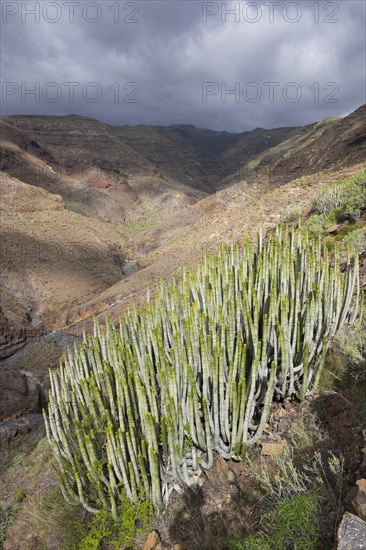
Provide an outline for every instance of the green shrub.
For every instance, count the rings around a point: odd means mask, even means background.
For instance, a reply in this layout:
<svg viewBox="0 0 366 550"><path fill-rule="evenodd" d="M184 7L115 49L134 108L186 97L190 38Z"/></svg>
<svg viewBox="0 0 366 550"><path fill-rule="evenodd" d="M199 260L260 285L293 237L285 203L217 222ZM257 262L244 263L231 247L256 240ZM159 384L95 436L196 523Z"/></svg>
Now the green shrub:
<svg viewBox="0 0 366 550"><path fill-rule="evenodd" d="M11 466L16 466L22 463L26 457L26 454L22 452L21 452L14 455L11 461Z"/></svg>
<svg viewBox="0 0 366 550"><path fill-rule="evenodd" d="M24 488L22 488L18 490L15 496L15 502L17 503L21 503L24 499L26 496L26 489Z"/></svg>
<svg viewBox="0 0 366 550"><path fill-rule="evenodd" d="M325 219L324 215L314 214L306 221L305 226L311 234L317 235L321 235L324 231L325 227Z"/></svg>
<svg viewBox="0 0 366 550"><path fill-rule="evenodd" d="M345 192L347 196L347 199L345 203L341 208L337 209L336 217L338 222L341 223L347 221L353 223L358 222L361 218L363 214L366 209L366 185L361 186L356 184L353 184L349 186L345 186Z"/></svg>
<svg viewBox="0 0 366 550"><path fill-rule="evenodd" d="M362 321L351 327L344 328L337 336L332 347L332 354L340 357L344 367L343 374L347 374L348 379L352 378L357 383L366 383L366 319L364 314Z"/></svg>
<svg viewBox="0 0 366 550"><path fill-rule="evenodd" d="M78 546L78 550L98 550L104 541L118 549L122 546L126 548L135 548L134 542L139 535L146 534L149 529L152 510L151 505L146 501L133 505L129 500L125 495L117 512L117 518L113 519L109 513L105 510L98 512L89 524L87 533Z"/></svg>
<svg viewBox="0 0 366 550"><path fill-rule="evenodd" d="M320 525L319 518L321 510L321 503L318 493L311 491L300 494L296 494L280 501L275 506L271 511L262 514L260 523L264 532L257 534L244 537L233 534L228 538L228 546L229 550L314 550L319 547L320 531Z"/></svg>
<svg viewBox="0 0 366 550"><path fill-rule="evenodd" d="M338 210L336 207L335 209L331 210L325 217L325 223L326 227L330 225L338 224L337 217L336 219L336 214Z"/></svg>
<svg viewBox="0 0 366 550"><path fill-rule="evenodd" d="M235 534L230 534L228 541L228 550L271 550L271 546L264 535L251 535L243 537L243 536Z"/></svg>
<svg viewBox="0 0 366 550"><path fill-rule="evenodd" d="M274 474L268 470L266 463L263 459L260 472L251 466L251 474L258 484L267 503L280 502L285 499L312 491L324 492L324 496L335 505L338 497L338 490L337 485L341 477L343 466L343 460L330 453L325 461L319 452L315 452L312 456L308 457L303 456L303 463L298 459L297 463L294 461L294 450L286 446L283 455L273 458L277 468Z"/></svg>
<svg viewBox="0 0 366 550"><path fill-rule="evenodd" d="M279 550L287 550L291 548L298 550L315 550L319 537L319 526L320 502L319 495L315 492L310 491L305 493L294 495L280 502L275 510L264 515L261 520L263 524L268 524L270 546L274 549Z"/></svg>
<svg viewBox="0 0 366 550"><path fill-rule="evenodd" d="M78 550L80 541L86 533L86 525L89 518L84 516L86 516L85 511L80 505L70 504L65 501L59 488L50 485L45 491L40 493L40 498L34 499L29 499L28 504L29 513L32 518L32 525L40 548L56 548L60 550Z"/></svg>
<svg viewBox="0 0 366 550"><path fill-rule="evenodd" d="M357 223L342 226L338 231L336 235L342 238L346 236L354 231L361 229L365 229L365 225L361 222Z"/></svg>
<svg viewBox="0 0 366 550"><path fill-rule="evenodd" d="M2 501L0 501L0 547L2 548L4 541L5 543L7 530L13 521L14 511L10 508Z"/></svg>
<svg viewBox="0 0 366 550"><path fill-rule="evenodd" d="M321 192L316 198L313 203L313 212L323 215L328 215L333 209L337 223L341 223L345 221L355 222L359 221L362 215L366 210L366 169L362 169L352 177L338 182L330 186Z"/></svg>
<svg viewBox="0 0 366 550"><path fill-rule="evenodd" d="M366 252L366 225L360 228L353 231L345 237L345 242L348 247L351 253L357 252L359 254Z"/></svg>
<svg viewBox="0 0 366 550"><path fill-rule="evenodd" d="M283 210L280 216L280 222L283 223L289 223L293 222L298 221L301 215L301 207L298 205L290 205Z"/></svg>
<svg viewBox="0 0 366 550"><path fill-rule="evenodd" d="M313 203L313 211L317 214L322 215L326 215L332 210L341 206L343 206L347 198L342 185L337 183L329 187L320 193L316 198Z"/></svg>
<svg viewBox="0 0 366 550"><path fill-rule="evenodd" d="M358 184L363 185L366 181L366 168L362 168L355 174L349 178L346 178L345 180L341 180L351 184Z"/></svg>
<svg viewBox="0 0 366 550"><path fill-rule="evenodd" d="M262 503L264 510L261 515L259 526L260 532L248 537L244 537L232 534L228 543L230 550L241 550L265 548L269 550L311 550L317 548L331 548L334 532L334 522L329 522L330 515L337 520L341 517L340 501L343 473L343 458L339 458L332 453L328 453L327 458L322 458L320 452L316 452L310 455L297 446L296 453L296 461L294 449L286 446L283 455L273 458L276 467L275 472L267 467L267 461L263 458L259 469L250 464L251 474L258 485L263 495Z"/></svg>
<svg viewBox="0 0 366 550"><path fill-rule="evenodd" d="M60 484L65 498L72 502L80 502L89 511L110 510L116 520L119 503L125 494L137 504L141 490L156 507L167 501L176 483L194 485L199 472L212 466L215 452L227 459L245 456L246 445L253 445L260 437L268 419L272 401L295 395L302 399L316 391L329 341L346 321L353 323L357 314L357 303L351 308L352 295L358 278L358 261L349 262L342 277L337 248L330 262L326 248L300 230L287 232L280 228L264 242L259 234L256 251L250 242L241 249L236 245L222 248L218 256L204 258L196 272L184 271L171 287L162 284L154 299L141 308L133 307L120 319L119 329L109 320L104 328L96 322L93 336L85 335L80 348L70 353L59 371L50 373L51 385L49 408L45 420L48 439L61 470Z"/></svg>
<svg viewBox="0 0 366 550"><path fill-rule="evenodd" d="M337 223L342 223L347 222L354 223L358 222L361 218L363 211L360 204L361 200L347 202L342 208L336 209L335 214L336 219Z"/></svg>

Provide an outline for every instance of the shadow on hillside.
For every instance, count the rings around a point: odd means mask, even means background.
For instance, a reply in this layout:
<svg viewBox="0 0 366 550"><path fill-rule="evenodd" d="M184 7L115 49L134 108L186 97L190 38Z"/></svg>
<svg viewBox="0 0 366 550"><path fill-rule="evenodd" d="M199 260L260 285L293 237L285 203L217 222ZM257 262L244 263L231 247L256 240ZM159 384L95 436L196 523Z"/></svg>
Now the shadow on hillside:
<svg viewBox="0 0 366 550"><path fill-rule="evenodd" d="M178 497L166 522L166 528L162 528L162 535L173 544L180 544L179 550L230 550L229 541L232 534L243 537L249 533L252 527L259 519L258 501L250 491L246 494L247 487L240 479L241 474L238 469L235 473L235 479L220 481L216 471L202 486L194 489L188 488Z"/></svg>
<svg viewBox="0 0 366 550"><path fill-rule="evenodd" d="M336 455L344 458L342 489L342 497L345 498L348 492L354 485L358 476L366 477L366 461L363 461L363 454L362 449L364 445L362 433L362 428L365 428L364 420L365 416L360 414L360 406L365 410L364 397L366 390L366 384L361 384L355 389L348 388L338 392L325 393L316 398L311 405L310 409L316 416L319 422L321 428L325 433L327 437L326 445L327 449Z"/></svg>
<svg viewBox="0 0 366 550"><path fill-rule="evenodd" d="M226 545L228 534L228 521L225 512L219 513L212 512L210 515L206 516L202 513L202 509L206 502L203 490L200 488L196 490L187 489L182 496L182 504L176 512L169 528L169 539L175 542L179 542L184 550L188 549L195 550L223 550L230 547Z"/></svg>

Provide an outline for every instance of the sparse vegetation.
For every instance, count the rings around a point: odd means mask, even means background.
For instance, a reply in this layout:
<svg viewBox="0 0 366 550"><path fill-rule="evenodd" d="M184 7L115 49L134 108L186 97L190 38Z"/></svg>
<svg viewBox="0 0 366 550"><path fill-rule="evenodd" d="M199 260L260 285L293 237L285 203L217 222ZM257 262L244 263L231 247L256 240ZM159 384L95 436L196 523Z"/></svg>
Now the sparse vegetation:
<svg viewBox="0 0 366 550"><path fill-rule="evenodd" d="M312 209L314 213L306 222L307 227L315 233L322 232L328 225L345 222L350 223L353 231L361 226L353 225L359 222L366 210L366 169L361 169L352 177L339 181L320 192L314 201ZM350 226L345 226L341 229L346 232L352 230L347 228Z"/></svg>
<svg viewBox="0 0 366 550"><path fill-rule="evenodd" d="M123 237L135 238L140 235L149 230L155 229L159 224L159 219L152 217L147 217L147 219L140 221L129 221L123 224L117 226L120 232Z"/></svg>
<svg viewBox="0 0 366 550"><path fill-rule="evenodd" d="M318 520L321 509L321 505L319 495L315 492L310 491L303 493L294 495L286 498L277 503L272 510L262 514L261 521L261 527L259 533L250 535L244 538L238 536L234 534L229 539L228 544L229 550L313 550L318 549L320 525Z"/></svg>
<svg viewBox="0 0 366 550"><path fill-rule="evenodd" d="M113 519L107 511L103 510L94 515L86 513L80 505L67 503L58 488L51 487L30 505L30 514L33 518L35 523L35 533L39 542L43 547L58 548L62 550L98 550L107 544L117 549L122 547L126 550L140 546L142 541L146 536L153 518L153 510L148 501L141 501L137 504L132 504L127 497L121 500L117 513L117 518Z"/></svg>
<svg viewBox="0 0 366 550"><path fill-rule="evenodd" d="M5 543L7 529L10 525L13 519L14 513L14 509L12 509L5 504L1 499L0 502L0 547L2 548L4 541Z"/></svg>
<svg viewBox="0 0 366 550"><path fill-rule="evenodd" d="M313 206L313 211L319 215L328 215L332 210L336 211L336 218L338 222L348 221L353 222L357 222L366 208L366 169L362 169L350 178L340 181L327 188L318 195L314 201Z"/></svg>
<svg viewBox="0 0 366 550"><path fill-rule="evenodd" d="M277 550L287 550L291 548L298 550L315 550L318 543L319 537L320 524L319 517L321 509L321 505L319 495L315 492L309 491L301 494L297 494L282 500L272 512L269 512L262 517L262 521L265 525L268 521L268 528L269 534L266 538L270 541L270 547Z"/></svg>
<svg viewBox="0 0 366 550"><path fill-rule="evenodd" d="M353 327L348 327L341 331L336 337L330 353L326 370L332 378L332 374L338 382L349 373L349 382L362 383L366 383L366 341L365 337L366 329L366 320L364 315L362 322L358 323Z"/></svg>
<svg viewBox="0 0 366 550"><path fill-rule="evenodd" d="M317 212L310 216L305 225L312 235L323 235L325 243L331 251L334 243L338 244L341 252L342 260L345 259L347 253L354 253L363 254L366 250L366 168L358 171L355 175L347 179L342 180L324 190L318 195L313 204L313 212ZM327 235L328 230L332 233Z"/></svg>
<svg viewBox="0 0 366 550"><path fill-rule="evenodd" d="M313 204L313 209L316 214L324 215L329 213L332 210L341 206L343 206L346 200L346 195L343 188L341 184L337 183L323 191L315 200Z"/></svg>
<svg viewBox="0 0 366 550"><path fill-rule="evenodd" d="M26 458L26 454L24 452L20 452L20 453L15 454L13 458L12 457L11 465L14 466L18 465L19 464Z"/></svg>
<svg viewBox="0 0 366 550"><path fill-rule="evenodd" d="M35 527L35 534L42 548L58 548L61 550L79 550L79 546L81 541L87 532L87 527L91 517L86 515L84 510L80 505L67 503L63 497L58 487L50 487L45 491L40 493L38 497L31 500L29 506L29 514L33 519Z"/></svg>
<svg viewBox="0 0 366 550"><path fill-rule="evenodd" d="M325 227L325 219L324 215L314 214L306 221L305 226L311 234L318 235L322 235L324 231Z"/></svg>
<svg viewBox="0 0 366 550"><path fill-rule="evenodd" d="M24 488L22 488L18 490L15 496L15 502L17 503L21 503L24 499L26 496L26 489Z"/></svg>
<svg viewBox="0 0 366 550"><path fill-rule="evenodd" d="M346 245L349 249L351 253L357 252L359 254L363 254L366 250L366 224L362 227L354 230L351 233L347 234L344 240Z"/></svg>
<svg viewBox="0 0 366 550"><path fill-rule="evenodd" d="M269 503L278 502L282 501L295 495L300 495L312 491L317 491L320 493L335 505L338 500L339 490L339 486L342 475L342 459L330 453L326 460L322 458L321 454L318 450L311 456L307 456L303 453L297 453L296 461L294 448L287 446L282 456L274 457L274 461L277 467L274 474L269 472L266 462L262 459L260 472L252 466L252 475L259 485L264 495L264 499Z"/></svg>
<svg viewBox="0 0 366 550"><path fill-rule="evenodd" d="M311 456L304 455L287 446L283 455L279 457L274 457L276 468L275 472L269 470L264 459L259 470L252 465L251 469L253 477L258 484L262 495L263 510L257 532L244 537L232 533L228 540L230 550L264 549L273 550L286 550L293 549L314 550L318 547L331 549L334 530L334 524L330 523L328 518L332 516L337 521L342 511L339 506L343 471L343 459L329 453L327 459L322 458L320 452L316 452ZM297 455L295 461L295 451Z"/></svg>
<svg viewBox="0 0 366 550"><path fill-rule="evenodd" d="M283 223L289 223L294 222L299 220L301 216L301 209L299 205L293 205L286 207L282 212L280 218L280 222Z"/></svg>
<svg viewBox="0 0 366 550"><path fill-rule="evenodd" d="M266 541L264 536L259 534L255 535L250 535L243 538L243 536L232 533L228 539L228 546L229 550L271 550L270 544Z"/></svg>

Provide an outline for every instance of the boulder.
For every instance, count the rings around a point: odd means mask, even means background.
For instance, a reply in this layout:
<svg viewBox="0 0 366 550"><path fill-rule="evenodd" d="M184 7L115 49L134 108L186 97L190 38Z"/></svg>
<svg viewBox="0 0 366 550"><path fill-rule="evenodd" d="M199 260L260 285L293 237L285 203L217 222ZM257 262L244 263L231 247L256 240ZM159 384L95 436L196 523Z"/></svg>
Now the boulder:
<svg viewBox="0 0 366 550"><path fill-rule="evenodd" d="M0 425L0 453L4 448L8 446L13 438L17 435L23 435L27 433L31 430L31 426L27 416L23 416Z"/></svg>
<svg viewBox="0 0 366 550"><path fill-rule="evenodd" d="M6 539L4 543L3 550L39 550L40 544L35 535L27 531L28 525L24 523L24 518L16 519L16 520L8 529L6 533Z"/></svg>
<svg viewBox="0 0 366 550"><path fill-rule="evenodd" d="M366 522L366 479L361 479L356 482L357 487L355 496L352 500L352 504L358 515L362 519Z"/></svg>
<svg viewBox="0 0 366 550"><path fill-rule="evenodd" d="M366 550L366 522L357 516L346 511L338 528L337 537L337 550Z"/></svg>
<svg viewBox="0 0 366 550"><path fill-rule="evenodd" d="M1 303L0 310L0 359L3 359L14 354L17 350L21 348L31 339L38 335L39 331L32 326L32 321L30 313L31 308L23 305L24 300L20 300L14 296L8 289L0 284Z"/></svg>
<svg viewBox="0 0 366 550"><path fill-rule="evenodd" d="M35 378L27 373L5 368L1 368L0 373L0 422L20 414L29 413L36 413L40 412L43 402L43 391L41 386Z"/></svg>
<svg viewBox="0 0 366 550"><path fill-rule="evenodd" d="M329 226L326 229L326 231L330 234L337 234L338 230L340 226L336 224Z"/></svg>
<svg viewBox="0 0 366 550"><path fill-rule="evenodd" d="M146 541L143 546L142 550L161 550L162 546L161 544L161 540L159 534L156 530L153 530L148 536Z"/></svg>
<svg viewBox="0 0 366 550"><path fill-rule="evenodd" d="M217 476L220 482L224 484L229 483L233 483L235 480L235 476L234 474L229 467L228 461L222 458L220 458L216 461L216 465Z"/></svg>
<svg viewBox="0 0 366 550"><path fill-rule="evenodd" d="M270 441L266 442L263 442L262 445L261 454L264 455L271 456L282 455L284 451L284 442L282 441Z"/></svg>

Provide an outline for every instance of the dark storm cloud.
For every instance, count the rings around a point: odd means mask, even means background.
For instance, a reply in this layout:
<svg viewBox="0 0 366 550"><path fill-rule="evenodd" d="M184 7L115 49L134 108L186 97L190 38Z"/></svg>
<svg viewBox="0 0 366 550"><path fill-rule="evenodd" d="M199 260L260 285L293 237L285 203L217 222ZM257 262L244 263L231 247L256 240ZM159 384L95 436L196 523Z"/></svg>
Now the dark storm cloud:
<svg viewBox="0 0 366 550"><path fill-rule="evenodd" d="M3 80L1 104L3 114L64 114L75 113L93 117L112 124L159 124L192 123L197 126L232 131L256 128L304 124L329 116L346 114L365 102L365 2L351 0L335 2L229 2L171 1L117 2L113 0L69 2L38 2L2 2L2 66Z"/></svg>

